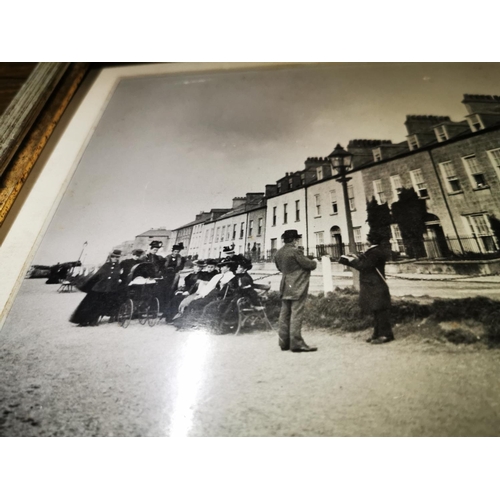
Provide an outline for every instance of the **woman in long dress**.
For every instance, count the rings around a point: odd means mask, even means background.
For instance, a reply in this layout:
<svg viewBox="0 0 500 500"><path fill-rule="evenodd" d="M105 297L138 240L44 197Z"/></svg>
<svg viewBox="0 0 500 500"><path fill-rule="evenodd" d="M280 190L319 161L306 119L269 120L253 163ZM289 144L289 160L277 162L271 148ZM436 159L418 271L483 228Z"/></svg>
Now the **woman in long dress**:
<svg viewBox="0 0 500 500"><path fill-rule="evenodd" d="M119 259L121 254L121 250L114 250L108 257L107 262L93 275L78 288L87 294L71 316L69 321L80 326L97 326L101 316L110 316L110 319L114 318L117 313L121 280L121 268L119 264Z"/></svg>

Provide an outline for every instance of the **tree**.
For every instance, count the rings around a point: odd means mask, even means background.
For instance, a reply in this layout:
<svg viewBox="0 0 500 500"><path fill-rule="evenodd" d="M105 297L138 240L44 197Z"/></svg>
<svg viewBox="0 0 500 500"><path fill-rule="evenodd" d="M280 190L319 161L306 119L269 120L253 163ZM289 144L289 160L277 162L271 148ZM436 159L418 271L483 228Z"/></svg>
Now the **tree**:
<svg viewBox="0 0 500 500"><path fill-rule="evenodd" d="M399 194L399 200L393 203L391 207L393 223L398 224L408 257L413 258L425 257L426 255L424 244L424 234L426 230L425 222L428 215L425 200L420 199L413 188L403 188Z"/></svg>
<svg viewBox="0 0 500 500"><path fill-rule="evenodd" d="M370 233L375 233L381 236L383 240L388 241L391 239L391 230L390 226L392 221L391 217L391 213L387 203L379 205L374 196L371 201L367 201L367 222L370 228Z"/></svg>

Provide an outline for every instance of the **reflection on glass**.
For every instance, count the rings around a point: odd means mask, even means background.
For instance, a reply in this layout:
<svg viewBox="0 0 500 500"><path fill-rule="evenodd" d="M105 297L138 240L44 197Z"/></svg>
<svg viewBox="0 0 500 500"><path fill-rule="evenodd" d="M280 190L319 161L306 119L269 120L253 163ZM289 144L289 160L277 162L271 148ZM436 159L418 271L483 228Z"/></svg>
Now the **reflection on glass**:
<svg viewBox="0 0 500 500"><path fill-rule="evenodd" d="M205 332L198 331L187 333L186 340L181 350L178 370L175 385L177 393L173 408L173 413L170 425L170 436L175 437L181 437L188 436L192 426L194 412L206 371L206 366L210 349L210 335Z"/></svg>

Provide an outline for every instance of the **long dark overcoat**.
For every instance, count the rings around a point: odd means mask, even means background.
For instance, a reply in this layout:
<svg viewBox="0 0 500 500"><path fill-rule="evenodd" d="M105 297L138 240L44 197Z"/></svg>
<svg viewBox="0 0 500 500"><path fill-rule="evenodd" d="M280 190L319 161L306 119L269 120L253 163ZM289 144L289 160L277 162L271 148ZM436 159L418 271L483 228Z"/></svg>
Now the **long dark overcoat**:
<svg viewBox="0 0 500 500"><path fill-rule="evenodd" d="M384 280L385 274L386 252L382 247L377 245L370 248L365 252L347 264L360 271L360 288L359 301L361 309L367 312L371 312L390 308L391 300L388 286ZM380 274L384 277L383 279Z"/></svg>
<svg viewBox="0 0 500 500"><path fill-rule="evenodd" d="M292 244L287 243L275 254L275 263L278 270L282 272L282 278L280 286L280 295L283 300L299 300L307 296L311 271L315 269L317 265L316 261L310 259L304 256L303 253Z"/></svg>

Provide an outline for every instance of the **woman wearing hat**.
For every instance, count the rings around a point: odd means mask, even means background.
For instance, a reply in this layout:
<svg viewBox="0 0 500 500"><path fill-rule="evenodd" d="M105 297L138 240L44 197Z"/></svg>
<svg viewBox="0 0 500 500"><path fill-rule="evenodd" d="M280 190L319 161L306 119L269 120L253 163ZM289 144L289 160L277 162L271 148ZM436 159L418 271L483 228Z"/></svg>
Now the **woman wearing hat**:
<svg viewBox="0 0 500 500"><path fill-rule="evenodd" d="M174 319L180 319L183 315L184 319L178 326L192 325L199 323L199 318L207 305L215 301L221 301L233 295L233 291L237 285L234 280L237 263L234 261L225 260L219 264L221 272L213 277L210 281L193 295L185 299L179 307L179 312Z"/></svg>
<svg viewBox="0 0 500 500"><path fill-rule="evenodd" d="M163 242L155 240L150 243L150 247L148 252L145 257L144 261L154 264L155 273L155 277L159 278L163 276L163 270L165 263L165 258L159 255L158 254L159 249L163 247Z"/></svg>
<svg viewBox="0 0 500 500"><path fill-rule="evenodd" d="M121 255L121 250L113 250L106 262L98 271L87 279L79 288L79 289L87 294L70 317L70 322L77 324L79 326L97 326L101 316L110 316L110 319L116 317L119 305L119 301L121 284L121 268L119 264L119 259Z"/></svg>
<svg viewBox="0 0 500 500"><path fill-rule="evenodd" d="M183 281L180 281L181 284L171 300L170 309L177 314L181 302L187 297L195 294L201 281L203 281L203 267L205 266L205 262L201 260L197 260L193 262L193 272L192 272L185 276Z"/></svg>

